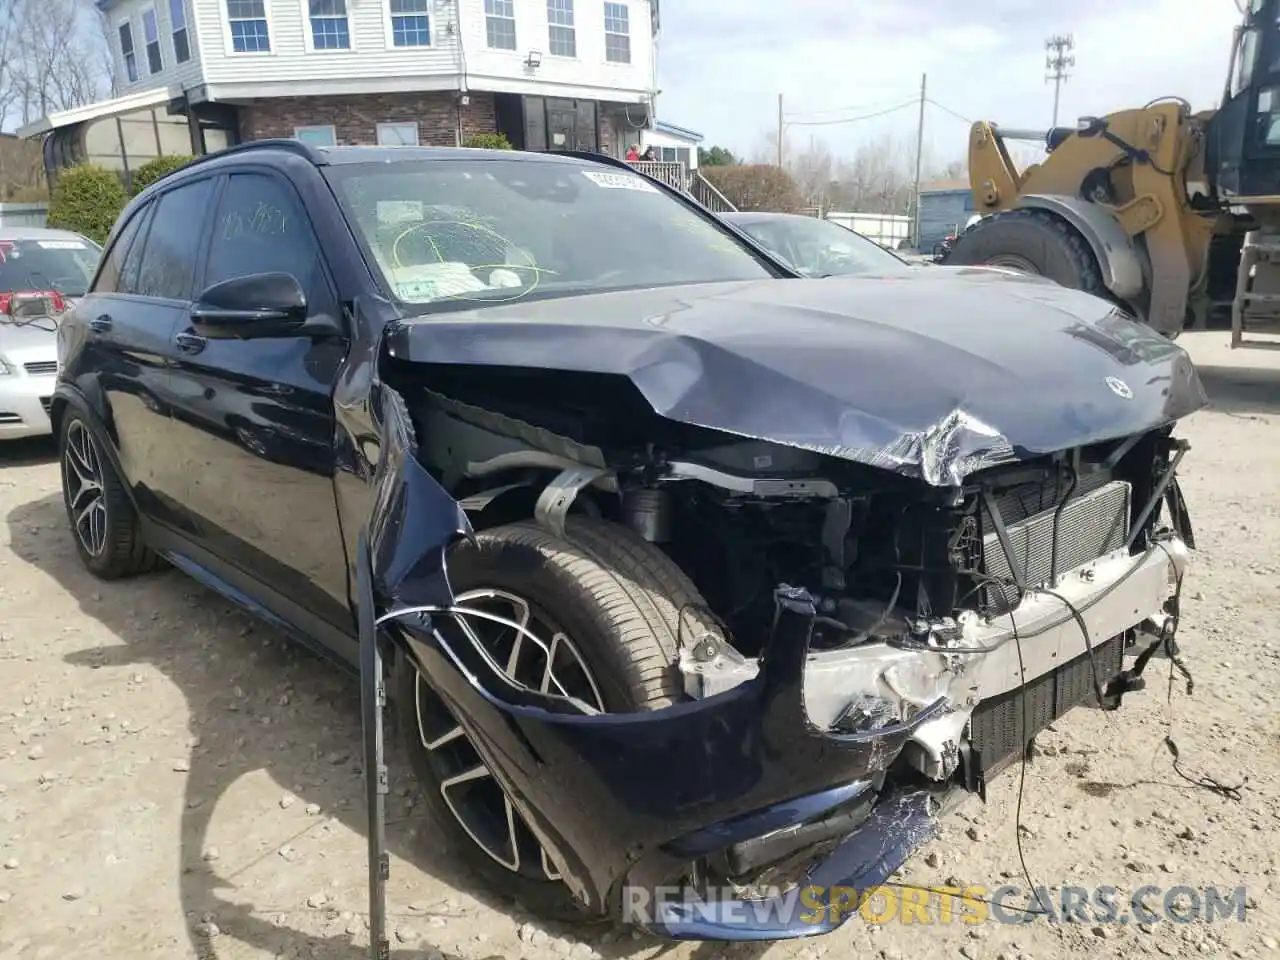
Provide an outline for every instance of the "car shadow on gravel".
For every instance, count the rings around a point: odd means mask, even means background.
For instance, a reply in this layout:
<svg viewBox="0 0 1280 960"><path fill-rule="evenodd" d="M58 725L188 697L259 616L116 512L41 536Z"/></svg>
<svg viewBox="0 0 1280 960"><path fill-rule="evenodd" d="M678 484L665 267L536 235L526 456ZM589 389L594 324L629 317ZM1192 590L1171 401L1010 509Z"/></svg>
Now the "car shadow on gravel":
<svg viewBox="0 0 1280 960"><path fill-rule="evenodd" d="M228 901L221 891L235 889L235 877L279 852L321 841L325 832L344 827L366 837L358 679L316 657L176 570L106 584L83 569L71 540L60 495L53 494L15 508L6 518L14 555L44 571L90 616L111 631L122 643L75 651L64 662L83 670L153 667L178 687L189 708L188 754L168 761L186 777L180 856L180 896L194 952L207 960L242 953L231 941L277 956L331 960L359 960L368 956L368 945L353 941L350 917L362 917L368 900L343 905L346 915L315 897L284 911ZM387 842L393 865L389 890L396 891L397 857L515 920L523 919L518 905L492 897L447 854L427 815L418 813L416 784L388 729L389 796ZM221 798L239 779L262 770L282 789L281 804L306 810L306 827L282 847L237 851L238 867L211 848L210 827ZM465 921L467 908L442 898L416 902L410 893L388 896L392 955L400 960L443 956L431 943L433 928ZM600 925L569 927L537 925L553 937L582 939L599 955L615 960L661 943ZM747 960L761 956L769 944L732 944L731 956ZM694 948L694 957L724 954L727 944L709 943ZM334 868L328 866L312 881L321 893ZM354 885L365 895L363 861ZM476 942L467 954L484 956L484 945ZM400 945L395 931L413 930ZM325 863L310 857L312 870ZM209 922L219 930L211 939Z"/></svg>
<svg viewBox="0 0 1280 960"><path fill-rule="evenodd" d="M1196 368L1209 399L1211 408L1234 416L1267 415L1280 415L1280 367L1220 366L1205 364Z"/></svg>
<svg viewBox="0 0 1280 960"><path fill-rule="evenodd" d="M0 444L0 467L32 466L55 462L57 455L56 442L48 436L8 440Z"/></svg>

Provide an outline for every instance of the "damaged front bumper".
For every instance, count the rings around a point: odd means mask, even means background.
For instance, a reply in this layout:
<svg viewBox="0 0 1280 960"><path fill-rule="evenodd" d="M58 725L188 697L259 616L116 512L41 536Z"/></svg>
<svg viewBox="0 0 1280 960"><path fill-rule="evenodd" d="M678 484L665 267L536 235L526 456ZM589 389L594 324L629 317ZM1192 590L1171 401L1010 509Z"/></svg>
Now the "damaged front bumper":
<svg viewBox="0 0 1280 960"><path fill-rule="evenodd" d="M403 646L451 710L582 906L592 915L629 918L668 938L777 939L831 931L849 914L835 906L817 910L798 893L806 889L871 888L885 881L930 834L945 798L963 782L963 764L992 770L1000 758L975 752L971 729L982 706L1036 682L1051 684L1052 710L1036 712L1032 728L1018 730L1020 744L1081 698L1055 684L1059 672L1109 643L1113 650L1163 615L1186 563L1187 546L1175 536L1155 541L1139 556L1119 550L1065 573L1051 592L1029 592L1009 615L988 620L967 613L950 629L911 643L870 637L850 648L810 650L819 614L805 591L779 588L772 638L759 660L747 662L715 649L681 661L692 685L704 684L702 697L650 713L584 715L561 699L514 685L487 659L446 639L432 617L448 616L449 592L443 569L444 529L414 537L404 529L374 531L373 564L381 595L396 600L380 619L395 626ZM742 881L734 895L697 899L664 897L663 891L689 881L691 865L719 862L767 879ZM399 517L441 516L443 511L402 509L444 495L410 457L400 463ZM901 788L885 775L905 763L936 787ZM792 892L760 898L779 879ZM1110 662L1103 684L1118 674L1118 658ZM412 605L436 605L444 611L426 614ZM413 542L440 546L423 553ZM453 514L461 534L466 519Z"/></svg>

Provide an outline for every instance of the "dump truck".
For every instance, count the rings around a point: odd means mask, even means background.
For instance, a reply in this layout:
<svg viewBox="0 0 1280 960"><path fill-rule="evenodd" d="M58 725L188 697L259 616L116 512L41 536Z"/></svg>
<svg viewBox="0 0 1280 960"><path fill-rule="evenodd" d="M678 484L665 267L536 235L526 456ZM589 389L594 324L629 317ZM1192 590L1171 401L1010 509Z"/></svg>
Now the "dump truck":
<svg viewBox="0 0 1280 960"><path fill-rule="evenodd" d="M947 264L1000 266L1036 273L1107 298L1171 339L1188 327L1204 327L1215 308L1231 307L1233 347L1240 344L1246 331L1280 331L1280 27L1280 0L1239 0L1244 18L1235 31L1229 71L1221 104L1216 110L1196 112L1187 101L1175 96L1046 131L1004 129L989 120L974 123L969 142L970 185L980 219L956 240L946 258ZM1047 149L1043 161L1018 170L1006 145L1012 140L1038 140Z"/></svg>

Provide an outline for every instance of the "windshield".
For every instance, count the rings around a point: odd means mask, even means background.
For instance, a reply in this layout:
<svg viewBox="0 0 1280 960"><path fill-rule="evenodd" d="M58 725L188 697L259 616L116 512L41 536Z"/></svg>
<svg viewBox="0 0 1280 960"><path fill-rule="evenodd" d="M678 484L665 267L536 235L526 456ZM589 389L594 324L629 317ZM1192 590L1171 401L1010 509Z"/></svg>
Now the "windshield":
<svg viewBox="0 0 1280 960"><path fill-rule="evenodd" d="M838 224L816 218L796 216L763 219L738 222L738 226L770 251L789 263L805 276L812 277L838 276L871 273L899 272L911 269L908 265L870 240Z"/></svg>
<svg viewBox="0 0 1280 960"><path fill-rule="evenodd" d="M85 239L51 239L0 239L0 294L27 291L54 291L68 297L84 297L102 251Z"/></svg>
<svg viewBox="0 0 1280 960"><path fill-rule="evenodd" d="M447 303L496 303L653 286L756 279L774 275L742 242L633 173L572 163L503 159L499 160L451 160L334 166L327 171L384 279L399 301L442 308Z"/></svg>

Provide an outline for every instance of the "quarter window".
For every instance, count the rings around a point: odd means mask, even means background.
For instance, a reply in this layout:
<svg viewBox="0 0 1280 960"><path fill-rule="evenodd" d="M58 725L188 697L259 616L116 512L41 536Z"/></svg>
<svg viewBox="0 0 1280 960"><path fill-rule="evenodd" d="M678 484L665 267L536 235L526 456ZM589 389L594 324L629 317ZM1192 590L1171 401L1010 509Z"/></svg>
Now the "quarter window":
<svg viewBox="0 0 1280 960"><path fill-rule="evenodd" d="M549 32L549 51L552 55L566 57L576 57L576 36L574 16L573 0L547 0Z"/></svg>
<svg viewBox="0 0 1280 960"><path fill-rule="evenodd" d="M118 235L103 259L102 267L93 286L93 293L108 293L123 292L120 287L124 264L131 245L138 234L149 213L150 204L135 212Z"/></svg>
<svg viewBox="0 0 1280 960"><path fill-rule="evenodd" d="M318 244L296 197L284 183L266 174L237 174L231 176L218 207L204 282L209 285L237 277L266 272L283 272L294 276L305 290L310 290L320 256Z"/></svg>
<svg viewBox="0 0 1280 960"><path fill-rule="evenodd" d="M185 0L168 0L174 52L176 63L186 63L191 56L185 4Z"/></svg>
<svg viewBox="0 0 1280 960"><path fill-rule="evenodd" d="M631 60L629 25L629 11L626 4L606 2L604 6L605 46L606 61L629 64Z"/></svg>
<svg viewBox="0 0 1280 960"><path fill-rule="evenodd" d="M315 50L347 50L351 48L351 39L346 4L346 0L309 0L309 5L312 45Z"/></svg>
<svg viewBox="0 0 1280 960"><path fill-rule="evenodd" d="M211 201L214 182L211 178L180 186L165 193L157 201L156 212L146 238L138 280L137 293L143 296L177 300L189 300L192 296L192 285L205 215Z"/></svg>
<svg viewBox="0 0 1280 960"><path fill-rule="evenodd" d="M118 292L125 294L137 294L139 290L139 279L145 241L154 218L155 204L151 203L144 216L140 218L141 223L135 239L130 245L126 254L118 285Z"/></svg>
<svg viewBox="0 0 1280 960"><path fill-rule="evenodd" d="M269 28L265 10L266 0L225 0L229 31L234 52L242 53L270 52Z"/></svg>
<svg viewBox="0 0 1280 960"><path fill-rule="evenodd" d="M487 46L495 49L516 50L516 33L513 0L485 0Z"/></svg>
<svg viewBox="0 0 1280 960"><path fill-rule="evenodd" d="M393 45L399 47L429 46L431 42L428 8L429 0L390 0L391 21Z"/></svg>
<svg viewBox="0 0 1280 960"><path fill-rule="evenodd" d="M144 41L150 75L154 75L161 72L163 68L157 16L154 7L142 11L142 22L144 30Z"/></svg>
<svg viewBox="0 0 1280 960"><path fill-rule="evenodd" d="M126 21L118 26L118 32L121 54L128 82L135 83L139 80L138 68L130 21Z"/></svg>

